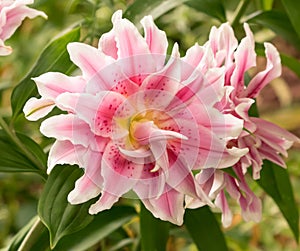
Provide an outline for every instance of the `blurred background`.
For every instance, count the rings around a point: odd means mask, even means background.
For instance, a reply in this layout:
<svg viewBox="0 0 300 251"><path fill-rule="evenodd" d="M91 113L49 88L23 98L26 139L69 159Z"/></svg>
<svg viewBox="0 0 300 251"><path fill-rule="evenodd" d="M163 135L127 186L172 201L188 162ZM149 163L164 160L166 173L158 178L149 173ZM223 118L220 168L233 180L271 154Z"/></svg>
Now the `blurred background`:
<svg viewBox="0 0 300 251"><path fill-rule="evenodd" d="M0 57L0 112L3 117L11 116L10 99L11 91L22 79L30 69L43 49L54 37L58 36L67 30L78 25L82 27L81 40L96 46L101 34L111 29L110 17L114 11L120 9L126 10L135 1L115 0L68 0L64 1L56 0L36 0L33 7L44 11L48 16L48 20L37 18L33 20L26 19L16 33L6 43L14 48L14 52L8 57ZM260 223L244 222L239 214L235 214L232 226L224 230L230 251L261 251L265 250L280 251L294 251L299 250L291 232L275 203L253 182L251 186L263 201L263 218ZM170 49L173 42L178 42L183 56L185 51L197 41L201 46L207 39L210 28L214 25L218 26L223 22L232 22L241 3L245 1L228 0L224 1L226 20L222 16L212 15L195 1L175 1L165 1L175 6L156 19L157 26L166 32L169 39ZM34 174L18 173L19 174L0 173L0 247L4 247L12 236L21 228L37 213L37 202L44 183L40 177ZM299 68L293 70L284 65L282 76L271 83L263 90L257 101L260 116L289 130L300 137L300 75ZM297 47L297 40L289 39L284 32L279 34L276 30L264 23L264 18L256 18L261 11L284 11L280 1L253 0L248 2L244 14L240 20L249 22L255 34L255 39L258 45L265 41L271 41L278 49L282 53L289 56L299 63L300 55L300 42ZM137 220L125 226L89 250L129 250L130 244L118 244L125 236L134 237L139 233ZM300 145L295 145L289 152L287 163L297 203L300 207ZM187 232L183 228L173 228L168 244L168 250L197 250ZM46 147L51 142L40 135L38 129L39 124L26 122L20 115L16 125L17 130L31 136L35 140ZM235 29L238 38L244 37L242 25L236 24ZM145 1L145 5L141 14L151 14L154 9L146 7L149 1ZM265 59L258 57L258 68L262 70L265 66ZM136 13L131 20L137 23L141 16ZM239 212L238 208L233 208L233 212Z"/></svg>

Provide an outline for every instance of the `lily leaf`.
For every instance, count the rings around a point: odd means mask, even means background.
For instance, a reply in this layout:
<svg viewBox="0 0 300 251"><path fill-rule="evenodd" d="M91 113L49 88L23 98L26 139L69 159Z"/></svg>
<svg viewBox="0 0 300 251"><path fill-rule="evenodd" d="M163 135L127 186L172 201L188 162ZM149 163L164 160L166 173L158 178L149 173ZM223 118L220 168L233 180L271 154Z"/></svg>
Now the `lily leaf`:
<svg viewBox="0 0 300 251"><path fill-rule="evenodd" d="M291 22L295 30L298 35L299 39L300 37L300 22L299 15L300 5L300 1L290 0L281 0L282 3L285 8Z"/></svg>
<svg viewBox="0 0 300 251"><path fill-rule="evenodd" d="M221 22L226 22L226 17L224 5L222 0L190 0L186 2L187 5L193 8L210 16L216 18Z"/></svg>
<svg viewBox="0 0 300 251"><path fill-rule="evenodd" d="M94 216L94 218L86 227L75 233L66 236L61 239L56 246L53 251L66 251L64 250L80 251L88 249L119 228L123 225L129 222L133 217L137 215L135 209L129 206L125 206L115 206L108 210L101 212Z"/></svg>
<svg viewBox="0 0 300 251"><path fill-rule="evenodd" d="M222 231L220 228L219 224L215 217L214 213L212 213L208 206L206 206L196 209L187 209L185 213L184 222L186 227L197 247L201 251L213 250L222 251L228 251L227 245Z"/></svg>
<svg viewBox="0 0 300 251"><path fill-rule="evenodd" d="M168 240L170 223L166 222L154 217L151 212L148 211L142 203L141 204L140 221L141 241L142 249L145 251L162 251L166 250L166 245Z"/></svg>
<svg viewBox="0 0 300 251"><path fill-rule="evenodd" d="M284 12L275 10L273 10L269 11L261 12L247 20L247 22L252 23L259 24L274 31L274 32L293 44L294 46L300 50L300 38L299 38L288 17Z"/></svg>
<svg viewBox="0 0 300 251"><path fill-rule="evenodd" d="M155 19L161 16L167 12L182 4L188 0L163 0L165 1L159 0L136 0L128 7L124 13L124 17L125 17L131 20L136 24L139 24L139 22L144 16L148 15L152 15L154 19Z"/></svg>
<svg viewBox="0 0 300 251"><path fill-rule="evenodd" d="M40 147L40 146L27 136L19 133L16 134L16 136L23 144L26 149L33 157L37 161L30 160L24 153L24 151L9 138L4 131L0 130L0 154L1 158L0 165L0 172L34 172L41 173L41 171L46 169L46 155Z"/></svg>
<svg viewBox="0 0 300 251"><path fill-rule="evenodd" d="M41 219L48 229L50 233L50 247L53 249L61 238L66 235L71 234L80 230L87 226L93 219L93 216L88 214L88 209L91 203L91 202L78 205L71 205L67 200L67 196L74 186L75 181L82 175L82 170L73 166L56 166L51 172L47 180L38 205L38 213Z"/></svg>
<svg viewBox="0 0 300 251"><path fill-rule="evenodd" d="M295 201L293 191L287 170L271 162L266 160L264 163L260 179L256 181L263 189L267 194L271 196L279 208L286 220L289 226L292 231L297 242L299 241L299 210Z"/></svg>

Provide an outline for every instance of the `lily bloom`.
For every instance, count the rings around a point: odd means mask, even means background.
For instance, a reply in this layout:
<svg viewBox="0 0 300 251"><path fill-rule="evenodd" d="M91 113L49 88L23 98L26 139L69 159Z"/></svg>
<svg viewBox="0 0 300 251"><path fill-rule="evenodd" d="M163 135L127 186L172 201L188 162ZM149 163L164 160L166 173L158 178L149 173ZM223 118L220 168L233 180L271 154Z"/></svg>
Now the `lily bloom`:
<svg viewBox="0 0 300 251"><path fill-rule="evenodd" d="M262 89L272 80L280 76L281 72L281 63L279 54L275 47L269 43L265 43L265 53L267 61L265 70L258 73L246 84L245 77L249 69L256 66L255 42L251 31L247 23L244 26L246 35L239 44L235 37L233 30L227 22L218 28L214 27L211 30L208 42L202 47L196 45L198 51L206 51L198 62L198 68L203 69L207 72L207 67L214 69L219 67L225 69L225 76L223 85L226 89L226 93L221 101L215 107L225 114L231 114L237 118L243 119L244 123L243 130L237 139L229 140L228 147L235 147L243 149L248 148L248 153L241 157L240 161L232 166L236 176L233 177L227 173L215 169L205 170L196 175L197 181L206 192L210 199L215 199L215 205L220 208L223 214L222 219L224 226L229 226L232 218L232 214L229 208L225 194L225 190L228 195L238 201L242 210L242 215L245 220L250 220L259 221L261 217L261 202L250 189L244 177L251 166L252 169L253 179L259 179L264 159L269 160L283 167L286 167L285 163L281 156L287 157L287 150L292 146L294 142L299 142L299 138L287 131L270 122L249 115L249 110L255 99ZM202 203L196 200L188 198L187 203L191 208L202 206ZM203 64L203 62L207 62L210 57L210 64Z"/></svg>
<svg viewBox="0 0 300 251"><path fill-rule="evenodd" d="M13 34L17 28L21 25L22 21L27 17L32 19L38 16L43 16L41 17L48 18L44 12L33 9L25 5L31 4L35 1L31 0L1 0L0 3L0 56L8 55L12 52L12 48L4 44L5 40L9 39Z"/></svg>
<svg viewBox="0 0 300 251"><path fill-rule="evenodd" d="M135 26L128 20L122 18L122 12L118 11L112 17L113 29L100 37L98 49L82 43L70 43L67 48L71 59L80 69L82 74L74 77L52 72L46 73L34 79L41 97L30 99L24 107L24 113L29 120L36 120L47 115L55 106L68 113L50 117L42 122L40 130L46 137L55 137L56 141L50 150L48 162L48 173L57 164L76 164L84 169L84 175L76 181L75 187L68 197L69 202L75 204L82 203L100 195L98 201L90 207L89 212L93 214L112 207L122 196L128 196L128 192L133 191L155 217L180 225L183 221L185 195L200 201L204 204L213 205L209 197L195 180L193 171L210 168L219 169L234 165L248 150L228 146L229 141L236 138L242 132L243 120L230 114L225 114L214 107L221 101L226 89L223 85L225 75L223 69L216 69L203 73L191 65L187 57L180 58L177 43L173 47L171 57L167 57L167 39L165 33L157 28L151 16L144 17L141 22L144 29L144 37L140 34Z"/></svg>

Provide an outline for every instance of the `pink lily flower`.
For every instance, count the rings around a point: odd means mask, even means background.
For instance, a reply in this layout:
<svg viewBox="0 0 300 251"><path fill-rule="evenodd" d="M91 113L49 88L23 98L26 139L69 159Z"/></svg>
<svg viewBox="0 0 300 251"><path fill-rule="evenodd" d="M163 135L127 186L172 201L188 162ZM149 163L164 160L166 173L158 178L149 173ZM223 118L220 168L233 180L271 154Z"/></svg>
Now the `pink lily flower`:
<svg viewBox="0 0 300 251"><path fill-rule="evenodd" d="M244 129L238 137L229 142L228 147L235 147L243 149L249 149L248 153L241 157L240 161L232 166L237 178L235 178L224 172L212 169L202 171L195 176L198 182L212 200L215 199L215 205L222 210L222 221L224 226L228 226L231 224L232 214L228 206L225 191L240 204L244 220L250 220L259 221L261 217L261 202L250 189L246 182L245 176L249 167L252 167L253 179L259 179L264 159L267 159L283 167L287 167L281 156L287 157L287 151L294 143L300 141L297 137L285 130L269 122L259 118L253 117L249 117L248 113L250 108L260 91L271 81L281 75L281 64L279 54L274 46L269 43L265 43L265 52L267 60L266 69L253 77L247 86L244 81L245 75L249 69L256 66L255 42L251 31L247 23L244 27L246 35L239 44L230 25L227 23L221 25L219 28L213 27L209 36L209 40L202 48L203 51L207 50L212 57L210 65L211 69L220 68L225 68L225 75L223 86L227 89L222 101L215 106L225 114L231 114L244 120ZM192 208L202 206L202 203L194 199L188 198L187 203Z"/></svg>
<svg viewBox="0 0 300 251"><path fill-rule="evenodd" d="M267 60L265 71L260 72L252 78L247 86L244 82L244 76L249 69L256 66L255 42L252 33L247 24L244 24L246 35L241 41L238 47L232 30L228 24L224 24L218 29L213 29L217 37L211 37L210 43L213 45L218 44L222 46L222 43L218 43L214 40L223 38L224 41L234 41L227 47L231 47L230 53L226 55L225 60L226 75L224 85L233 87L229 95L223 97L223 101L217 107L225 113L230 113L237 117L244 119L244 129L237 141L233 140L230 144L242 148L248 147L249 151L246 155L241 158L240 162L244 173L246 173L248 167L252 166L254 179L259 179L259 175L264 159L267 159L285 168L285 164L281 156L287 157L287 150L292 146L294 142L300 142L297 137L285 130L269 122L259 118L253 117L249 117L248 111L260 91L271 81L281 75L281 63L279 54L275 47L269 43L265 43L265 52ZM217 55L223 49L220 47L213 52Z"/></svg>
<svg viewBox="0 0 300 251"><path fill-rule="evenodd" d="M40 16L47 18L47 16L44 12L33 9L26 6L26 5L31 4L35 1L32 0L1 0L0 3L0 56L5 56L11 54L12 50L11 46L7 46L3 43L12 36L15 31L21 24L23 20L27 17L31 19Z"/></svg>
<svg viewBox="0 0 300 251"><path fill-rule="evenodd" d="M67 46L71 60L81 69L82 75L74 77L69 77L59 73L46 73L34 79L37 85L41 99L31 98L24 107L25 116L32 121L46 116L55 105L68 113L51 117L43 121L40 130L46 137L55 137L56 141L50 150L48 164L48 173L57 164L76 164L84 169L84 175L76 181L75 187L68 197L69 202L75 204L82 203L100 195L99 200L89 208L89 213L94 214L111 207L123 196L128 196L128 192L133 191L155 217L180 225L183 223L184 201L187 195L200 201L204 204L213 205L209 197L195 179L192 171L211 168L220 169L234 165L248 150L235 147L228 148L228 142L242 133L243 120L230 114L224 114L214 107L220 102L225 92L223 85L224 77L224 70L218 69L204 73L197 69L186 58L180 58L177 44L174 45L170 59L166 57L168 43L165 33L157 28L150 16L144 17L142 21L145 36L140 35L137 29L130 21L122 18L122 12L118 11L112 17L113 27L111 31L101 36L98 48L80 43L72 43Z"/></svg>

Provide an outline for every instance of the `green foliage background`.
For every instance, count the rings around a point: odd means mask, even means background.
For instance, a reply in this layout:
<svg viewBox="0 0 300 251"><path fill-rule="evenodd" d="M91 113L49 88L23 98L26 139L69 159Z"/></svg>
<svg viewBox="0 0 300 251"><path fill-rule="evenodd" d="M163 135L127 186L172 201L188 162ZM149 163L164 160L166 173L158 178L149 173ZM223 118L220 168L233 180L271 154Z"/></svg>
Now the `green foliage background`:
<svg viewBox="0 0 300 251"><path fill-rule="evenodd" d="M297 240L299 236L300 174L300 159L299 146L295 146L290 152L290 156L287 160L288 172L271 167L274 173L266 173L260 183L251 183L252 188L263 200L263 219L261 223L243 222L240 215L236 213L232 226L227 229L220 229L220 215L212 213L207 207L197 210L188 210L185 217L186 225L180 228L155 219L138 202L124 199L113 209L91 217L86 213L88 205L70 206L65 199L76 179L81 175L80 170L69 167L56 167L49 177L45 174L47 153L52 140L44 137L39 133L39 122L34 123L26 121L21 111L24 104L29 97L37 94L35 84L29 79L47 71L59 71L70 74L76 69L69 59L65 47L69 41L83 41L96 46L99 37L111 28L110 17L115 10L122 9L126 17L138 25L142 16L152 14L156 19L156 24L167 33L170 45L178 41L182 53L196 42L203 44L207 39L210 27L227 21L232 24L238 37L244 37L242 22L247 21L254 32L257 45L257 54L262 55L261 44L265 41L272 41L278 46L284 66L283 77L271 84L258 99L258 109L262 117L266 118L292 131L300 137L300 18L300 2L292 0L163 0L138 0L134 1L116 0L50 0L36 0L33 7L45 11L49 17L47 21L40 18L25 20L23 24L8 42L14 49L13 55L0 58L0 111L1 117L0 150L0 246L5 250L54 250L111 250L189 250L220 251L224 250L243 251L258 251L262 250L283 251L298 250ZM291 188L295 191L295 202ZM38 212L41 221L35 216ZM63 218L65 212L69 217ZM274 187L279 190L274 192Z"/></svg>

